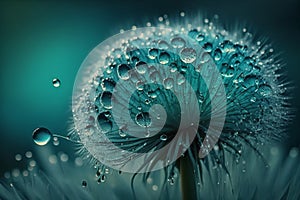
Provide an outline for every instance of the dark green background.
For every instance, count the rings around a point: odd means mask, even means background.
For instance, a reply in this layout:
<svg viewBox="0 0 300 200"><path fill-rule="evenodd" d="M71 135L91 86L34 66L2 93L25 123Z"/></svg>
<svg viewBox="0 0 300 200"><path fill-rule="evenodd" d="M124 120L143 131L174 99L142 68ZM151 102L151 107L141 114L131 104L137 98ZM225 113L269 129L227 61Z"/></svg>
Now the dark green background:
<svg viewBox="0 0 300 200"><path fill-rule="evenodd" d="M0 174L15 167L14 155L35 148L31 136L32 132L36 127L44 126L56 133L66 135L71 115L71 105L72 89L76 74L82 62L89 52L103 40L119 32L120 28L128 29L133 25L144 26L148 20L152 21L163 14L168 14L172 18L182 11L192 15L203 13L209 15L218 14L224 23L231 24L238 22L246 22L259 34L267 36L274 42L275 50L281 50L283 59L287 64L286 72L290 80L294 81L295 86L293 104L295 108L299 108L300 92L299 84L300 80L299 74L300 70L299 60L300 52L300 4L298 0L234 1L208 0L204 1L189 0L175 1L154 0L150 1L121 1L112 0L104 2L82 1L73 2L9 1L0 1L0 8L0 132L1 136L0 145ZM296 117L289 128L288 132L289 136L284 143L289 146L299 146L300 140L300 124L299 111L295 111ZM53 78L61 79L61 88L54 88L51 83Z"/></svg>

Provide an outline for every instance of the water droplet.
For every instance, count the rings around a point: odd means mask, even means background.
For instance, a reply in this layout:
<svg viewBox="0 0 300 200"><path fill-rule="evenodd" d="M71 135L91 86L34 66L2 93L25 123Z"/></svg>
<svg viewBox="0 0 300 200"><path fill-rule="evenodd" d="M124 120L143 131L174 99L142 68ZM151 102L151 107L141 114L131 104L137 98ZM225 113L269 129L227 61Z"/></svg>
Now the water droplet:
<svg viewBox="0 0 300 200"><path fill-rule="evenodd" d="M61 83L59 79L55 78L52 80L52 82L53 86L57 88L58 87L60 87Z"/></svg>
<svg viewBox="0 0 300 200"><path fill-rule="evenodd" d="M166 89L171 89L172 88L174 84L174 80L171 78L167 78L163 80L163 84Z"/></svg>
<svg viewBox="0 0 300 200"><path fill-rule="evenodd" d="M109 130L110 132L112 127L112 123L109 119L107 113L110 113L108 112L103 112L99 114L97 118L97 119L102 131L105 133L109 132Z"/></svg>
<svg viewBox="0 0 300 200"><path fill-rule="evenodd" d="M112 107L111 101L112 93L107 91L106 91L102 93L100 98L100 102L104 108L109 109L113 108Z"/></svg>
<svg viewBox="0 0 300 200"><path fill-rule="evenodd" d="M113 91L115 84L113 80L109 79L106 79L102 81L101 86L103 90L108 91Z"/></svg>
<svg viewBox="0 0 300 200"><path fill-rule="evenodd" d="M207 52L211 52L212 50L212 44L208 42L206 43L205 43L203 47Z"/></svg>
<svg viewBox="0 0 300 200"><path fill-rule="evenodd" d="M142 91L144 88L144 82L143 81L140 81L136 82L136 89L140 91Z"/></svg>
<svg viewBox="0 0 300 200"><path fill-rule="evenodd" d="M145 62L141 61L140 60L137 64L136 62L136 68L137 72L141 74L145 74L145 73L147 70L148 66Z"/></svg>
<svg viewBox="0 0 300 200"><path fill-rule="evenodd" d="M271 87L269 85L263 84L265 85L262 85L259 87L258 92L259 94L265 97L267 97L271 95L273 91Z"/></svg>
<svg viewBox="0 0 300 200"><path fill-rule="evenodd" d="M230 66L226 63L223 63L220 69L221 75L225 77L233 77L234 73L234 68Z"/></svg>
<svg viewBox="0 0 300 200"><path fill-rule="evenodd" d="M124 80L128 80L130 76L128 72L129 72L130 68L127 64L120 64L118 67L117 72L119 77Z"/></svg>
<svg viewBox="0 0 300 200"><path fill-rule="evenodd" d="M151 124L151 120L150 116L148 112L141 112L136 115L136 119L135 119L138 125L142 127L149 127Z"/></svg>
<svg viewBox="0 0 300 200"><path fill-rule="evenodd" d="M82 187L86 187L87 185L87 183L84 179L82 182Z"/></svg>
<svg viewBox="0 0 300 200"><path fill-rule="evenodd" d="M35 143L41 146L46 145L50 140L52 136L52 134L48 129L42 127L35 129L33 132L32 137Z"/></svg>
<svg viewBox="0 0 300 200"><path fill-rule="evenodd" d="M214 53L214 57L215 61L219 61L222 57L222 53L220 49L218 49L220 48L216 49Z"/></svg>
<svg viewBox="0 0 300 200"><path fill-rule="evenodd" d="M195 61L196 59L196 55L197 57L196 51L192 48L185 48L180 51L180 56L181 60L185 63L191 63Z"/></svg>
<svg viewBox="0 0 300 200"><path fill-rule="evenodd" d="M158 49L154 48L153 48L149 50L148 53L148 57L151 59L155 59L158 55Z"/></svg>
<svg viewBox="0 0 300 200"><path fill-rule="evenodd" d="M166 141L167 139L167 135L163 134L160 136L160 140L162 141Z"/></svg>
<svg viewBox="0 0 300 200"><path fill-rule="evenodd" d="M158 43L158 47L161 49L165 50L169 48L169 44L165 41L164 40L160 40Z"/></svg>
<svg viewBox="0 0 300 200"><path fill-rule="evenodd" d="M256 102L256 97L251 97L250 101L252 102Z"/></svg>
<svg viewBox="0 0 300 200"><path fill-rule="evenodd" d="M204 40L205 38L206 37L202 34L199 34L196 36L196 40L200 42Z"/></svg>
<svg viewBox="0 0 300 200"><path fill-rule="evenodd" d="M100 175L102 176L98 179L98 183L104 183L106 179L106 176L104 175Z"/></svg>
<svg viewBox="0 0 300 200"><path fill-rule="evenodd" d="M159 62L162 64L168 64L170 60L170 56L167 52L163 52L159 54Z"/></svg>
<svg viewBox="0 0 300 200"><path fill-rule="evenodd" d="M182 85L185 81L185 77L182 75L178 75L177 78L177 83L178 85Z"/></svg>
<svg viewBox="0 0 300 200"><path fill-rule="evenodd" d="M184 47L186 43L184 39L180 37L174 37L171 41L171 45L175 48L180 48Z"/></svg>

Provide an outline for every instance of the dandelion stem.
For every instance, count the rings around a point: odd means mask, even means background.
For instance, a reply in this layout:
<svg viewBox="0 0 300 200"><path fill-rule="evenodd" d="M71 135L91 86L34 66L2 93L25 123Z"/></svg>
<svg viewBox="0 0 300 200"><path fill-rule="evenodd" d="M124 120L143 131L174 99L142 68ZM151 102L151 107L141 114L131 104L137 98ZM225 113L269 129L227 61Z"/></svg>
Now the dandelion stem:
<svg viewBox="0 0 300 200"><path fill-rule="evenodd" d="M197 199L195 183L195 179L193 171L194 171L191 161L188 156L184 156L180 158L180 171L181 185L182 199L184 200L188 200Z"/></svg>

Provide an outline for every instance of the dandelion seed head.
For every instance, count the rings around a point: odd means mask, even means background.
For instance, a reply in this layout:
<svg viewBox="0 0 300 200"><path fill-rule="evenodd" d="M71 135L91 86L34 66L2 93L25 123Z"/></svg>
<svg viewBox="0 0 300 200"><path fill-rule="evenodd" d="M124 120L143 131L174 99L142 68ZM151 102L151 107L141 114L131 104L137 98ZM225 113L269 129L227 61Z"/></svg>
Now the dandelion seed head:
<svg viewBox="0 0 300 200"><path fill-rule="evenodd" d="M218 162L223 162L223 151L230 151L239 157L243 152L243 145L248 145L258 152L257 146L270 140L282 138L284 128L289 120L289 104L286 97L289 86L280 73L282 65L273 48L264 40L254 41L252 34L245 28L226 30L219 23L217 18L192 20L180 14L183 18L180 22L166 24L163 17L159 18L157 23L147 23L148 29L131 28L132 30L114 40L108 40L95 48L84 62L77 77L77 81L74 87L73 104L74 127L83 144L83 152L90 154L97 160L101 162L109 162L113 161L116 166L124 166L127 161L126 156L133 160L138 158L141 153L155 152L171 143L176 136L183 115L181 103L194 104L189 95L191 91L196 94L197 104L190 106L188 112L193 120L185 128L191 127L196 132L193 137L180 138L174 146L175 152L184 152L193 161L199 178L202 155L208 155ZM160 161L165 160L164 166L171 164L176 164L176 159L181 156L176 154L171 162L167 163L169 151L165 151L165 156L147 157L150 168ZM180 95L185 96L182 101L172 93L179 85L191 86L192 90L184 90ZM216 129L221 129L220 135L206 137L213 121ZM223 94L220 88L224 88L225 99L221 99ZM222 112L226 114L223 123L221 119ZM199 111L199 116L195 117L193 111ZM115 92L129 95L114 95ZM143 129L143 136L137 129ZM210 142L218 138L216 143ZM215 66L218 72L213 72ZM208 144L202 149L204 143ZM197 51L198 46L202 51ZM125 86L126 82L131 84ZM113 107L118 104L118 108Z"/></svg>

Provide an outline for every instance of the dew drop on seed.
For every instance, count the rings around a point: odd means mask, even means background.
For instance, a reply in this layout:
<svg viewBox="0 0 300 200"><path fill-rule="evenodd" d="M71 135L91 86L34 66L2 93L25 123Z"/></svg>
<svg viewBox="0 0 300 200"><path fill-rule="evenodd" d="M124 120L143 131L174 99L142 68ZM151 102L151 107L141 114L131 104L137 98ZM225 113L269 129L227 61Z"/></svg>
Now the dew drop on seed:
<svg viewBox="0 0 300 200"><path fill-rule="evenodd" d="M129 73L130 67L126 64L122 64L118 66L117 71L119 78L120 78L124 80L128 80L130 76L129 77Z"/></svg>
<svg viewBox="0 0 300 200"><path fill-rule="evenodd" d="M216 49L214 53L214 57L215 61L219 61L222 57L222 53L220 49L218 49L220 48Z"/></svg>
<svg viewBox="0 0 300 200"><path fill-rule="evenodd" d="M148 53L148 57L151 59L155 59L158 55L158 49L154 48L153 48L149 50Z"/></svg>
<svg viewBox="0 0 300 200"><path fill-rule="evenodd" d="M48 129L41 127L36 129L33 132L32 137L35 143L38 145L42 146L47 144L50 140L52 136L52 134Z"/></svg>
<svg viewBox="0 0 300 200"><path fill-rule="evenodd" d="M265 85L261 85L258 90L258 93L263 96L266 97L270 96L272 93L273 92L271 87L269 85L263 84Z"/></svg>
<svg viewBox="0 0 300 200"><path fill-rule="evenodd" d="M141 112L137 114L135 119L137 124L142 127L149 127L151 124L151 119L149 115L149 113L145 112Z"/></svg>
<svg viewBox="0 0 300 200"><path fill-rule="evenodd" d="M160 137L161 142L162 141L166 141L167 140L167 136L164 134L163 133Z"/></svg>
<svg viewBox="0 0 300 200"><path fill-rule="evenodd" d="M196 59L196 51L192 48L185 48L181 50L180 55L181 60L185 63L191 63L195 61Z"/></svg>
<svg viewBox="0 0 300 200"><path fill-rule="evenodd" d="M107 109L111 109L112 107L111 100L112 94L113 93L109 92L106 91L102 93L101 96L100 101L103 107Z"/></svg>
<svg viewBox="0 0 300 200"><path fill-rule="evenodd" d="M159 54L159 62L162 64L168 64L170 60L170 56L167 52L163 52Z"/></svg>
<svg viewBox="0 0 300 200"><path fill-rule="evenodd" d="M171 45L175 48L180 48L184 47L186 43L184 39L180 37L174 37L171 41Z"/></svg>
<svg viewBox="0 0 300 200"><path fill-rule="evenodd" d="M112 127L112 123L107 116L107 112L102 112L104 113L100 113L97 118L99 124L101 129L104 133L106 133L110 131L111 131Z"/></svg>
<svg viewBox="0 0 300 200"><path fill-rule="evenodd" d="M142 61L140 61L136 63L136 68L137 72L141 74L145 74L147 70L148 67L146 63Z"/></svg>
<svg viewBox="0 0 300 200"><path fill-rule="evenodd" d="M163 84L166 89L170 89L173 88L174 84L174 80L171 78L167 78L163 80Z"/></svg>
<svg viewBox="0 0 300 200"><path fill-rule="evenodd" d="M52 82L53 86L57 88L58 87L60 87L61 83L59 79L55 78L52 80Z"/></svg>

